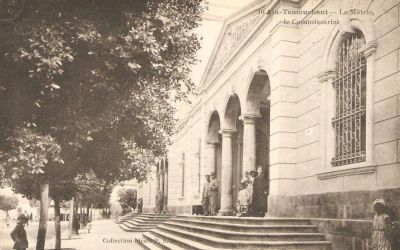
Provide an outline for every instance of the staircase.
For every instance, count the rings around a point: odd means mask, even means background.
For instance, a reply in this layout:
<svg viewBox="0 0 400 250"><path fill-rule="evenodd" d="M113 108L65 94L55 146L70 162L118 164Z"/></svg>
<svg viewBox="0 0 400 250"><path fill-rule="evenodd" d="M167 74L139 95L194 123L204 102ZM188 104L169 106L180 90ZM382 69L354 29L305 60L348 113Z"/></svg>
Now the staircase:
<svg viewBox="0 0 400 250"><path fill-rule="evenodd" d="M317 232L317 228L307 219L283 218L247 218L229 217L183 216L174 217L147 232L143 234L143 239L141 243L144 248L153 250L164 249L182 250L191 249L245 249L304 250L331 250L331 244L325 240L324 235Z"/></svg>
<svg viewBox="0 0 400 250"><path fill-rule="evenodd" d="M155 228L160 224L166 221L175 216L170 214L134 214L134 216L127 217L121 218L121 217L117 219L117 224L119 220L120 221L119 226L124 230L130 232L143 232Z"/></svg>
<svg viewBox="0 0 400 250"><path fill-rule="evenodd" d="M139 215L140 214L134 213L128 213L128 214L121 216L120 216L116 219L116 223L119 224L123 223L124 222L134 218L135 217Z"/></svg>

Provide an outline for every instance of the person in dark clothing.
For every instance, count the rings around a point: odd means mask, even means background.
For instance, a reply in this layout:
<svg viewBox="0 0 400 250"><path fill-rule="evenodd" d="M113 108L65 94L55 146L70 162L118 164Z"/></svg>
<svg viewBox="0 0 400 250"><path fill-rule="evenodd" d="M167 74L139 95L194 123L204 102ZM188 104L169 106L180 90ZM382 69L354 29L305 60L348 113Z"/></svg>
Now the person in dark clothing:
<svg viewBox="0 0 400 250"><path fill-rule="evenodd" d="M26 232L24 228L24 224L26 223L27 219L25 215L24 214L20 214L17 219L17 224L13 231L12 231L10 235L14 243L13 249L20 250L25 250L27 247L28 249L28 243L27 236Z"/></svg>
<svg viewBox="0 0 400 250"><path fill-rule="evenodd" d="M267 186L265 180L264 175L262 171L262 167L260 165L257 169L257 171L258 175L254 178L253 189L253 197L252 201L254 206L254 212L256 217L264 217L265 215L266 206L267 200Z"/></svg>
<svg viewBox="0 0 400 250"><path fill-rule="evenodd" d="M138 213L142 213L143 203L143 198L140 198L138 202Z"/></svg>
<svg viewBox="0 0 400 250"><path fill-rule="evenodd" d="M210 183L210 175L206 175L206 182L204 183L202 195L202 201L203 211L203 215L208 216L210 213L210 203L209 199Z"/></svg>
<svg viewBox="0 0 400 250"><path fill-rule="evenodd" d="M73 229L77 235L79 235L80 223L80 218L78 214L76 215L75 216L73 220Z"/></svg>
<svg viewBox="0 0 400 250"><path fill-rule="evenodd" d="M247 189L249 192L251 199L250 197L249 213L248 213L251 217L255 216L253 198L253 193L254 187L253 189L254 180L257 175L257 172L253 170L251 171L250 171L248 184L247 185Z"/></svg>
<svg viewBox="0 0 400 250"><path fill-rule="evenodd" d="M213 216L217 215L218 209L218 202L219 188L219 184L214 172L213 171L210 175L211 179L209 191L210 210L211 216Z"/></svg>

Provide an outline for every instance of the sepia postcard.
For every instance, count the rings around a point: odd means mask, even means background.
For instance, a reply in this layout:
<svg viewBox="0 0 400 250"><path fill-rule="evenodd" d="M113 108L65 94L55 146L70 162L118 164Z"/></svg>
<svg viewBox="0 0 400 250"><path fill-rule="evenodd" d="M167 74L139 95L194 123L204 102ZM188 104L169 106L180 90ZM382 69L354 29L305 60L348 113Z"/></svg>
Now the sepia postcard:
<svg viewBox="0 0 400 250"><path fill-rule="evenodd" d="M71 250L194 249L198 250L247 249L295 250L400 250L400 0L0 0L0 250Z"/></svg>

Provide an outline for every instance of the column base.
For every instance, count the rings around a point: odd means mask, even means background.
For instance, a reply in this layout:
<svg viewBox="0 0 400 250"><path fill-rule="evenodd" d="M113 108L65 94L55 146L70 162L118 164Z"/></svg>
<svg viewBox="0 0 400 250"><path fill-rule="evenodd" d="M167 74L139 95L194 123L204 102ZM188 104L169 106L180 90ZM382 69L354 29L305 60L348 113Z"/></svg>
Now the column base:
<svg viewBox="0 0 400 250"><path fill-rule="evenodd" d="M219 212L218 210L218 215L221 216L232 216L234 214L233 210L220 210Z"/></svg>

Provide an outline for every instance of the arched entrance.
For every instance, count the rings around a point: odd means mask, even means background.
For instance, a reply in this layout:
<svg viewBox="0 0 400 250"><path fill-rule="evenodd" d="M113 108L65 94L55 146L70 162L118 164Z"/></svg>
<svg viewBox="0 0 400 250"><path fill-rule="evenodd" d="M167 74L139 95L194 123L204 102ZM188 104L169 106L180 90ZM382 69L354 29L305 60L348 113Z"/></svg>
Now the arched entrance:
<svg viewBox="0 0 400 250"><path fill-rule="evenodd" d="M250 84L246 101L246 113L243 117L244 125L244 154L243 165L248 164L247 169L249 170L255 170L258 166L262 166L267 185L267 189L269 193L269 171L270 159L269 157L270 145L270 85L269 78L266 72L262 70L255 73Z"/></svg>
<svg viewBox="0 0 400 250"><path fill-rule="evenodd" d="M226 151L232 151L227 153L228 156L223 158L223 165L225 161L227 170L225 171L230 171L231 173L226 175L227 178L231 178L231 185L227 187L226 193L230 199L227 199L227 206L224 210L223 206L221 213L225 213L229 214L234 210L239 190L240 182L242 175L243 151L243 123L240 119L241 113L241 107L239 97L235 94L230 96L227 104L224 116L224 125L222 130L222 134L223 138L230 140L230 150L228 147ZM232 159L226 159L230 157Z"/></svg>
<svg viewBox="0 0 400 250"><path fill-rule="evenodd" d="M235 94L230 96L226 107L224 118L224 127L221 134L228 136L228 134L231 134L231 168L232 182L230 195L232 198L232 212L234 209L234 204L236 204L237 197L238 191L239 193L240 180L242 176L243 150L243 122L244 121L240 120L241 110L239 97Z"/></svg>
<svg viewBox="0 0 400 250"><path fill-rule="evenodd" d="M219 184L221 182L221 173L222 151L222 137L220 133L221 128L219 115L217 111L213 111L211 115L207 130L206 143L206 168L205 175L209 175L211 172L215 172ZM218 200L220 205L221 196L221 192L219 192L219 196Z"/></svg>

